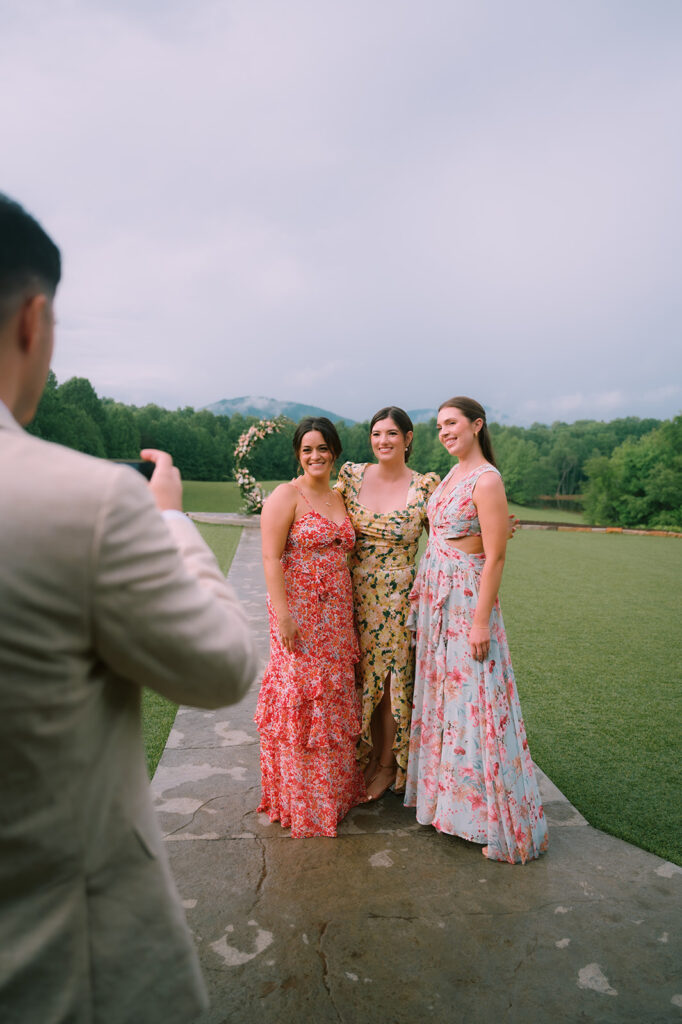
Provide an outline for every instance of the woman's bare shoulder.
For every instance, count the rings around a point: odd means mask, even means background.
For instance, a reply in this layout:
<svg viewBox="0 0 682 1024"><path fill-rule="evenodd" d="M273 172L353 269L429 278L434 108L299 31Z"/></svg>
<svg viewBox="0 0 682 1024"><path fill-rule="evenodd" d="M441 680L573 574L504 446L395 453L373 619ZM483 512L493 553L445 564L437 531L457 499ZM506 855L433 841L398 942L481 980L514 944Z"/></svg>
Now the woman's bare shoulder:
<svg viewBox="0 0 682 1024"><path fill-rule="evenodd" d="M286 482L280 484L269 494L264 503L263 510L275 511L288 509L294 507L300 495L298 490L291 482Z"/></svg>
<svg viewBox="0 0 682 1024"><path fill-rule="evenodd" d="M501 475L497 469L491 465L481 472L474 484L476 491L487 493L494 493L505 490Z"/></svg>

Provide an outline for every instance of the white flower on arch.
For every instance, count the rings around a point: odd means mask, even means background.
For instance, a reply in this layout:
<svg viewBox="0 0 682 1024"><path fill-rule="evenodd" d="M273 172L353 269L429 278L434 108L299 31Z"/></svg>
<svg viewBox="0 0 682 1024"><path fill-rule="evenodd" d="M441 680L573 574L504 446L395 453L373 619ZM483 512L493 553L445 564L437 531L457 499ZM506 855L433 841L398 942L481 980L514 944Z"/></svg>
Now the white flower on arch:
<svg viewBox="0 0 682 1024"><path fill-rule="evenodd" d="M265 493L244 463L256 444L268 436L282 430L287 422L286 417L278 417L272 420L262 419L248 428L239 438L234 451L234 475L244 499L244 511L248 514L260 514L265 498Z"/></svg>

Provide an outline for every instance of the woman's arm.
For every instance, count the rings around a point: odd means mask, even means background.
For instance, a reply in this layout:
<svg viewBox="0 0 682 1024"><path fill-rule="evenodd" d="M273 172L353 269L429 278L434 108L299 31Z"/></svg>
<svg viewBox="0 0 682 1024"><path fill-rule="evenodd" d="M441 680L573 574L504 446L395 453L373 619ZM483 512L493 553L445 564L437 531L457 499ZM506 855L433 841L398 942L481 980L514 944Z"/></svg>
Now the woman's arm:
<svg viewBox="0 0 682 1024"><path fill-rule="evenodd" d="M474 499L481 528L482 541L485 555L485 563L481 576L478 600L475 611L473 624L469 635L472 657L481 661L488 657L490 649L490 616L498 594L505 560L506 544L509 533L509 523L506 496L502 480L496 473L486 472L479 477L474 490Z"/></svg>
<svg viewBox="0 0 682 1024"><path fill-rule="evenodd" d="M277 487L265 501L261 515L262 554L266 585L277 620L284 647L290 651L294 649L299 630L288 606L283 570L280 560L285 547L289 530L295 518L298 495L296 489L290 484L282 484Z"/></svg>

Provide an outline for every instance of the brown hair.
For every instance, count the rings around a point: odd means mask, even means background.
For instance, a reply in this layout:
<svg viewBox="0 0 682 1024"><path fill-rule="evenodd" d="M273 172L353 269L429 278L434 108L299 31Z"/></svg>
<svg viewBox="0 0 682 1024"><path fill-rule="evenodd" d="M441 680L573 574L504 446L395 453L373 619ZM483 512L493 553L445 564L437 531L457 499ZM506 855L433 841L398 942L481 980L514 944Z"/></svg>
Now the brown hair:
<svg viewBox="0 0 682 1024"><path fill-rule="evenodd" d="M303 418L297 426L293 439L293 447L295 455L298 461L303 438L306 433L313 431L321 433L332 454L334 461L338 458L342 450L342 444L334 424L326 417L310 417Z"/></svg>
<svg viewBox="0 0 682 1024"><path fill-rule="evenodd" d="M481 418L483 423L477 436L483 456L489 463L497 468L491 440L487 425L486 413L483 407L475 400L465 396L458 396L447 400L439 405L438 412L445 408L454 408L458 410L471 422Z"/></svg>
<svg viewBox="0 0 682 1024"><path fill-rule="evenodd" d="M370 422L370 436L374 426L378 421L388 418L392 419L405 438L407 433L414 431L412 420L406 412L399 407L389 406L381 409L375 413ZM405 462L407 462L412 452L412 440L406 448L405 455Z"/></svg>

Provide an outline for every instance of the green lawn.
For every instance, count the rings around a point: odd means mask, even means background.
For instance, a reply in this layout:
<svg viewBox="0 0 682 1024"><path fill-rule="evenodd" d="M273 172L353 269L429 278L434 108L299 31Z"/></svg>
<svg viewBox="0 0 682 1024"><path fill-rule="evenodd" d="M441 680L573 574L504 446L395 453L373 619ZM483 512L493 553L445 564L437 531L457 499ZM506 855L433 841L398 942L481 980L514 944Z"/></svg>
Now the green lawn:
<svg viewBox="0 0 682 1024"><path fill-rule="evenodd" d="M149 689L144 689L142 698L143 734L149 775L152 777L162 754L177 711L177 705ZM196 524L204 538L211 547L223 572L227 574L237 547L241 533L241 527L207 524ZM220 483L214 487L222 487Z"/></svg>
<svg viewBox="0 0 682 1024"><path fill-rule="evenodd" d="M679 754L682 713L682 656L679 625L679 582L682 577L682 541L650 537L521 530L509 544L501 600L533 758L592 825L682 865L682 766Z"/></svg>
<svg viewBox="0 0 682 1024"><path fill-rule="evenodd" d="M198 512L237 512L241 510L242 500L237 482L221 482L183 481L183 503L185 511Z"/></svg>
<svg viewBox="0 0 682 1024"><path fill-rule="evenodd" d="M236 482L221 482L183 481L183 498L184 510L192 512L225 512L236 513L242 510L243 500ZM267 493L273 489L280 481L265 481L260 483Z"/></svg>
<svg viewBox="0 0 682 1024"><path fill-rule="evenodd" d="M671 538L520 530L509 545L501 598L531 749L535 760L592 825L682 865L682 769L679 755L682 712L682 654L679 625L679 581L682 577L682 541ZM156 695L144 691L145 732L151 774L157 764L176 710ZM242 504L236 484L186 483L185 509L196 511L237 511ZM201 530L226 572L240 534L235 527L201 525ZM510 506L521 520L582 522L578 514Z"/></svg>
<svg viewBox="0 0 682 1024"><path fill-rule="evenodd" d="M548 508L530 508L509 502L509 512L514 515L522 522L536 522L563 523L577 525L583 525L585 521L581 513L569 510Z"/></svg>
<svg viewBox="0 0 682 1024"><path fill-rule="evenodd" d="M242 528L237 526L196 523L198 529L213 551L223 573L227 575L240 540Z"/></svg>

